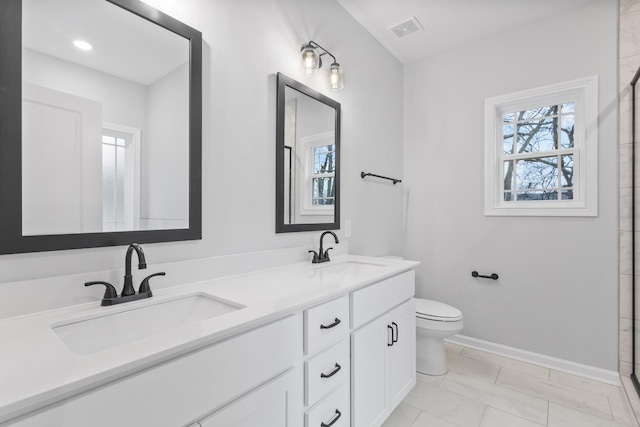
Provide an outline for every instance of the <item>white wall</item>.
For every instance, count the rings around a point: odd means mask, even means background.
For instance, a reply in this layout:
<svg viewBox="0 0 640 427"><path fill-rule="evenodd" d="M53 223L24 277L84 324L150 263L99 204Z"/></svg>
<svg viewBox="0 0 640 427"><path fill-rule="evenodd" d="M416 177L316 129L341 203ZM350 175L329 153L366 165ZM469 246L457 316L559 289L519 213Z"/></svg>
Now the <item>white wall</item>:
<svg viewBox="0 0 640 427"><path fill-rule="evenodd" d="M145 130L146 124L146 87L142 85L44 54L28 49L23 49L23 79L28 82L103 103L103 120L109 122Z"/></svg>
<svg viewBox="0 0 640 427"><path fill-rule="evenodd" d="M147 94L148 116L148 132L142 137L141 192L141 218L156 220L182 220L186 226L189 218L188 206L189 186L189 140L184 136L189 134L189 64L185 63L148 87Z"/></svg>
<svg viewBox="0 0 640 427"><path fill-rule="evenodd" d="M275 151L276 73L280 71L337 100L343 106L342 127L342 219L353 220L353 237L348 244L355 253L373 255L401 252L402 246L402 188L361 180L360 170L400 176L402 171L402 65L384 49L333 0L314 1L310 0L184 0L180 1L152 0L148 2L203 32L204 42L203 185L203 239L199 241L144 245L150 270L157 263L255 251L317 244L319 232L275 234ZM0 294L13 281L120 268L124 265L125 247L116 247L0 256ZM320 77L308 80L299 72L298 57L300 46L312 39L331 50L345 70L345 90L334 94L324 88ZM71 296L75 302L97 301L95 293L89 296L82 283L77 283L77 292ZM39 294L31 289L29 296L37 299Z"/></svg>
<svg viewBox="0 0 640 427"><path fill-rule="evenodd" d="M460 308L466 318L463 335L610 370L617 370L617 85L616 73L617 43L617 2L598 0L580 9L471 43L428 59L407 65L405 69L405 174L408 190L406 257L423 261L417 272L417 292L419 296L440 300ZM484 217L483 210L484 102L486 98L592 75L599 75L599 216L595 218L548 218ZM473 269L485 274L496 272L501 276L499 281L473 279L470 274ZM527 62L526 55L535 55L535 59Z"/></svg>

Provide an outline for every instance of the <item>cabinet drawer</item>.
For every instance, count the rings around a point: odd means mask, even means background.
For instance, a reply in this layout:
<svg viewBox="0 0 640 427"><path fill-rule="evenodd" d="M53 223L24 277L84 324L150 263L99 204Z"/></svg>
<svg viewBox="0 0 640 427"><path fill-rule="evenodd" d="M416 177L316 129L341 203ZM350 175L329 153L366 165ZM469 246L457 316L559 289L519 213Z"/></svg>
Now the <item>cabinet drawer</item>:
<svg viewBox="0 0 640 427"><path fill-rule="evenodd" d="M324 396L344 382L348 382L350 377L350 351L348 339L346 338L339 343L333 346L305 362L305 397L307 406L312 406Z"/></svg>
<svg viewBox="0 0 640 427"><path fill-rule="evenodd" d="M309 355L321 349L347 335L349 331L349 300L347 295L304 311L305 339L305 354Z"/></svg>
<svg viewBox="0 0 640 427"><path fill-rule="evenodd" d="M378 283L351 293L352 303L352 328L355 329L374 319L384 313L403 302L413 297L415 292L415 272L411 270Z"/></svg>
<svg viewBox="0 0 640 427"><path fill-rule="evenodd" d="M331 425L331 427L350 427L350 396L348 383L345 383L337 390L330 394L327 398L323 400L311 409L305 413L305 427L325 427Z"/></svg>

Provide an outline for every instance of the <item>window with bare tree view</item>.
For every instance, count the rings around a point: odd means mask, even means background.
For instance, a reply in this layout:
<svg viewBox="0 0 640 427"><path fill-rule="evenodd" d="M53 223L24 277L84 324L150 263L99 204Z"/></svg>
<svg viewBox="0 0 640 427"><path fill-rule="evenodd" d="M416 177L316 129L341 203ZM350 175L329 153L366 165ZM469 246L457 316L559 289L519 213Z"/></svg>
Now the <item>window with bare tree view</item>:
<svg viewBox="0 0 640 427"><path fill-rule="evenodd" d="M597 77L593 76L486 99L485 104L485 214L503 216L597 216L598 112L597 89Z"/></svg>
<svg viewBox="0 0 640 427"><path fill-rule="evenodd" d="M335 199L335 144L313 147L313 155L312 190L312 205L334 205Z"/></svg>
<svg viewBox="0 0 640 427"><path fill-rule="evenodd" d="M503 114L503 151L504 201L561 200L573 200L574 166L574 102L569 102L559 105L553 105Z"/></svg>

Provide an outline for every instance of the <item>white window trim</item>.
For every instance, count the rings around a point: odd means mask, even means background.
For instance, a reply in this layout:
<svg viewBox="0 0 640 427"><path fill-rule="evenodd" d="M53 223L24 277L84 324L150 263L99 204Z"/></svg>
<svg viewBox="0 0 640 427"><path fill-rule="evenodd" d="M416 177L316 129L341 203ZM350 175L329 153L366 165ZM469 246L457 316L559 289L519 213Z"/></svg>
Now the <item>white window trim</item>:
<svg viewBox="0 0 640 427"><path fill-rule="evenodd" d="M312 172L314 167L313 147L327 145L335 145L335 133L331 131L299 138L305 153L304 172L304 185L300 188L301 198L300 215L326 215L324 216L334 215L335 211L335 205L312 205L312 180L314 176Z"/></svg>
<svg viewBox="0 0 640 427"><path fill-rule="evenodd" d="M491 98L485 100L485 216L580 216L593 217L598 215L597 170L598 158L598 76L593 76ZM502 134L502 113L567 102L569 100L575 101L575 124L576 136L575 141L574 174L577 178L574 190L574 200L558 200L515 202L504 202L503 187L502 157L503 153Z"/></svg>

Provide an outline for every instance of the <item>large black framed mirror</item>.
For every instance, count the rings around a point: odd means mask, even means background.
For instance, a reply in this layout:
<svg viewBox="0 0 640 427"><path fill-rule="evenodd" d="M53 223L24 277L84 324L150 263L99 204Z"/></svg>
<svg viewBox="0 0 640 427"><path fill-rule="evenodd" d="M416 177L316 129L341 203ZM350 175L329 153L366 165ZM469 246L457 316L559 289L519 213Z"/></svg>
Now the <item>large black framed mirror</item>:
<svg viewBox="0 0 640 427"><path fill-rule="evenodd" d="M20 253L144 243L201 239L202 61L202 36L200 32L138 0L1 0L0 5L0 200L0 254Z"/></svg>
<svg viewBox="0 0 640 427"><path fill-rule="evenodd" d="M277 79L276 169L276 233L340 229L340 124L341 108L339 103L316 91L278 72Z"/></svg>

